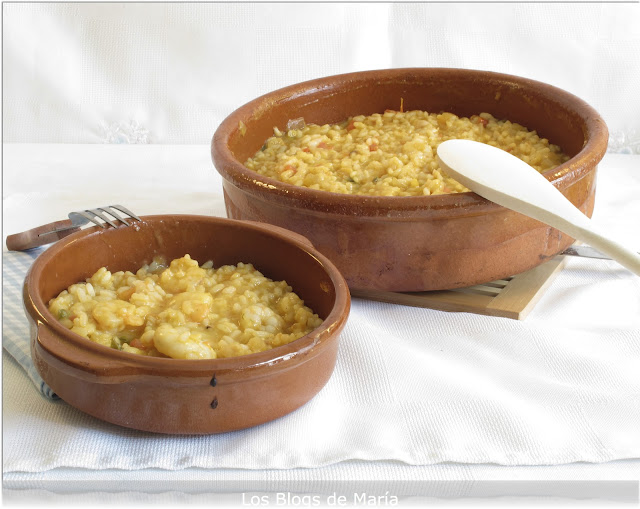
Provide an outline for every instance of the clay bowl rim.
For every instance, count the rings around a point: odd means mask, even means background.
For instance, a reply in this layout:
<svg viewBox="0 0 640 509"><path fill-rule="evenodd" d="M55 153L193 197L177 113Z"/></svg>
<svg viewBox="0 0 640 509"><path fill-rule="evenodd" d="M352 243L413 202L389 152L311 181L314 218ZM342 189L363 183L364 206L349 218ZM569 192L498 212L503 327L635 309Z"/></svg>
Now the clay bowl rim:
<svg viewBox="0 0 640 509"><path fill-rule="evenodd" d="M329 76L310 80L287 86L265 94L237 108L223 120L215 132L210 145L212 159L215 167L222 177L242 189L258 197L270 194L312 210L343 215L353 215L348 212L373 216L394 212L401 216L387 216L388 220L400 219L407 220L402 214L428 210L431 215L451 217L452 213L479 214L500 212L506 209L472 192L426 196L377 196L344 194L293 185L262 175L247 168L234 156L229 147L229 139L239 128L240 121L267 111L271 105L287 101L289 97L319 93L337 83L341 86L357 86L373 76L384 82L399 80L408 75L431 75L435 76L456 73L462 77L483 77L525 89L535 90L577 112L584 122L583 132L585 141L579 152L564 163L542 174L557 187L562 188L565 182L576 182L589 172L589 163L594 160L599 161L605 153L608 140L608 130L604 121L596 110L582 99L562 89L546 83L510 74L470 69L434 67L412 67L363 71Z"/></svg>
<svg viewBox="0 0 640 509"><path fill-rule="evenodd" d="M332 262L314 248L310 242L304 242L302 236L290 235L283 229L272 229L270 225L261 225L251 222L211 216L184 214L142 216L138 225L151 225L156 222L185 221L203 221L216 224L228 225L232 228L246 228L250 230L257 230L292 244L306 252L318 261L331 280L335 294L335 301L328 315L316 329L292 342L266 351L234 357L211 359L179 359L145 356L117 350L94 342L67 329L53 315L37 289L42 273L71 243L82 242L88 238L108 232L114 233L114 228L103 229L97 226L85 229L70 235L52 245L37 257L27 272L23 288L23 301L28 314L38 328L43 323L55 335L94 358L98 357L119 366L129 366L143 369L139 374L163 375L164 371L172 371L182 376L198 376L207 373L247 372L252 369L268 368L277 365L284 369L282 363L308 354L329 340L339 335L349 316L351 299L346 281ZM81 362L62 361L86 371L87 367ZM117 230L130 227L119 226ZM102 377L110 377L106 372Z"/></svg>

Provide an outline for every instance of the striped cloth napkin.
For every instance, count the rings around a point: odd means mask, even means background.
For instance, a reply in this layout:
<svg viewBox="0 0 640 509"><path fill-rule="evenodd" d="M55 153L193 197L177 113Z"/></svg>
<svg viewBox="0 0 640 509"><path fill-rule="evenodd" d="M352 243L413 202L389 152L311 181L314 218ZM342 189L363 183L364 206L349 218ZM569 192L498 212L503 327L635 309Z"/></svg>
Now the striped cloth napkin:
<svg viewBox="0 0 640 509"><path fill-rule="evenodd" d="M25 316L22 297L22 287L28 268L45 248L38 248L23 252L3 252L3 348L19 363L36 386L45 397L53 400L60 399L43 380L38 373L32 360L30 352L30 334L28 322Z"/></svg>

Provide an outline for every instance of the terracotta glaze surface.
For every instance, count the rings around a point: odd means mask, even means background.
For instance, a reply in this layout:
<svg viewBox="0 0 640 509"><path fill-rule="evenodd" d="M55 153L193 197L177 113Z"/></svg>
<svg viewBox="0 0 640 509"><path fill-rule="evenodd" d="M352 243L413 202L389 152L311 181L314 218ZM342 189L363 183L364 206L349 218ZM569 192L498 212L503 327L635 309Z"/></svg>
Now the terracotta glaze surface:
<svg viewBox="0 0 640 509"><path fill-rule="evenodd" d="M290 119L303 117L307 123L321 124L341 121L351 116L400 109L401 100L405 111L417 109L433 112L449 111L464 117L487 111L497 118L519 123L561 147L572 158L544 175L586 215L591 216L595 197L597 165L607 149L608 129L596 111L582 100L556 87L520 77L482 71L436 68L409 68L360 72L317 79L277 90L240 107L222 122L213 137L211 148L214 165L222 177L227 214L231 218L252 220L277 225L305 236L338 267L353 290L425 291L469 286L522 273L555 256L573 243L573 239L546 225L492 203L473 193L418 197L385 197L346 195L294 186L257 174L242 164L259 149L276 126L283 131Z"/></svg>
<svg viewBox="0 0 640 509"><path fill-rule="evenodd" d="M331 262L302 237L272 226L203 216L144 216L135 226L104 229L94 227L74 234L53 245L36 259L27 275L24 287L24 302L31 328L31 350L34 363L45 382L67 403L93 416L118 425L159 433L198 434L223 432L254 426L285 415L307 402L326 384L335 366L339 335L346 322L350 306L350 296L345 280ZM268 351L233 358L206 360L182 360L141 356L104 347L69 331L48 310L47 302L70 285L89 277L103 265L110 271L135 270L158 254L170 261L187 253L202 264L211 259L216 266L241 262L250 263L273 280L286 280L297 294L323 319L322 325L311 333L291 343Z"/></svg>

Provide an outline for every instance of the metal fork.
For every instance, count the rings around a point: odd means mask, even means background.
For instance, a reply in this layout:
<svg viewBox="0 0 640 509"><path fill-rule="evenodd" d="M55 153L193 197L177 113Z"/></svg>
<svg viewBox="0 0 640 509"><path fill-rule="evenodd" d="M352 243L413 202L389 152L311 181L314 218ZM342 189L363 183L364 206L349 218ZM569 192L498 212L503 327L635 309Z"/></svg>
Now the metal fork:
<svg viewBox="0 0 640 509"><path fill-rule="evenodd" d="M141 220L138 216L122 205L112 205L81 211L75 211L68 214L69 219L46 224L24 232L7 236L6 243L7 249L11 251L22 251L57 241L79 230L81 226L92 223L102 228L112 227L116 228L121 225L130 226L132 220ZM125 215L130 219L123 218L118 212Z"/></svg>

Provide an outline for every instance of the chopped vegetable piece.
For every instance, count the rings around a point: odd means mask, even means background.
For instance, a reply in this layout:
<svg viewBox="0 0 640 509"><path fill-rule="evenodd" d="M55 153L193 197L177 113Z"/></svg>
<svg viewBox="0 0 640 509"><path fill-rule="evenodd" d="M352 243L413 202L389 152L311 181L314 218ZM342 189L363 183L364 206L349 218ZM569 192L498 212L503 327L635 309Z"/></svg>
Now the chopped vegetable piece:
<svg viewBox="0 0 640 509"><path fill-rule="evenodd" d="M143 344L139 338L135 338L128 344L132 347L142 350L146 349L145 345Z"/></svg>

